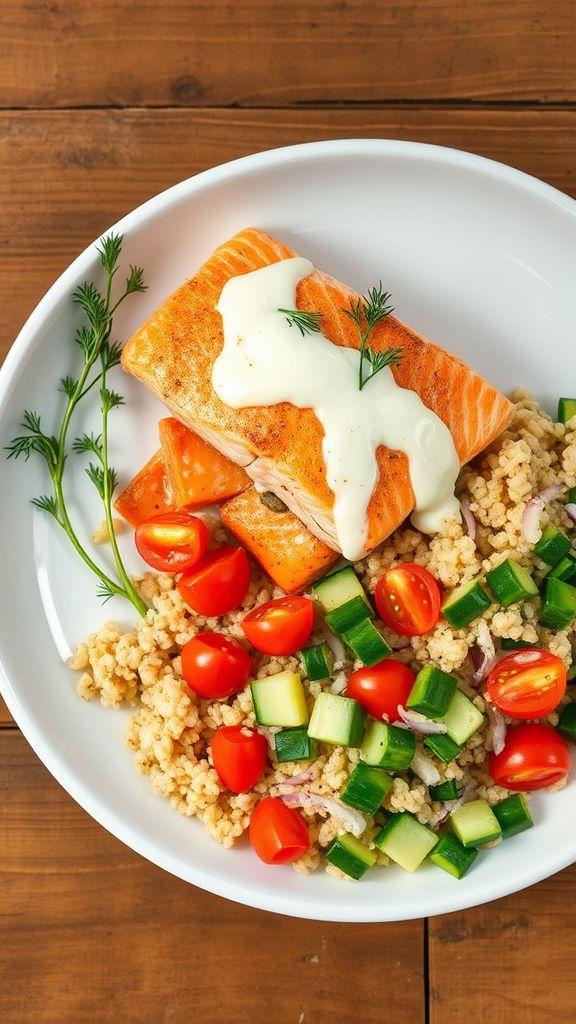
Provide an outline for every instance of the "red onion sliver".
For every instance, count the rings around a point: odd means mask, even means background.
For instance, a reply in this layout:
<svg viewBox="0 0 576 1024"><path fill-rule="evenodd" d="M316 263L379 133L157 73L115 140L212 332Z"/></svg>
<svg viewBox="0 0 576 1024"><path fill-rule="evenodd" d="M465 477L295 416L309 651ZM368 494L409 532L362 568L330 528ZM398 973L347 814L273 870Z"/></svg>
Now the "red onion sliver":
<svg viewBox="0 0 576 1024"><path fill-rule="evenodd" d="M560 485L553 485L544 489L528 501L525 508L522 519L521 531L522 539L529 544L536 544L539 538L540 524L540 518L545 506L549 501L562 496L565 492L565 488Z"/></svg>
<svg viewBox="0 0 576 1024"><path fill-rule="evenodd" d="M490 733L492 744L492 749L496 755L500 754L504 748L507 728L504 718L498 710L488 703L486 707L487 712L490 723Z"/></svg>
<svg viewBox="0 0 576 1024"><path fill-rule="evenodd" d="M359 811L345 805L339 800L302 791L293 793L281 794L280 799L288 806L296 807L309 805L318 809L327 811L330 815L338 819L356 837L361 836L367 827L367 822L365 818Z"/></svg>
<svg viewBox="0 0 576 1024"><path fill-rule="evenodd" d="M413 759L410 766L411 770L427 785L435 785L439 782L441 777L439 772L432 760L421 749L417 748Z"/></svg>
<svg viewBox="0 0 576 1024"><path fill-rule="evenodd" d="M310 781L316 776L316 769L315 765L311 765L308 769L289 777L285 777L282 781L277 784L282 785L298 786Z"/></svg>
<svg viewBox="0 0 576 1024"><path fill-rule="evenodd" d="M411 731L425 735L438 734L447 732L447 727L444 723L434 721L423 715L399 705L398 712L401 722L407 725ZM394 723L399 725L402 723Z"/></svg>
<svg viewBox="0 0 576 1024"><path fill-rule="evenodd" d="M569 502L564 507L565 512L572 522L576 524L576 503Z"/></svg>
<svg viewBox="0 0 576 1024"><path fill-rule="evenodd" d="M466 525L468 533L472 541L475 541L477 529L477 522L468 504L465 500L461 499L460 504L463 519Z"/></svg>

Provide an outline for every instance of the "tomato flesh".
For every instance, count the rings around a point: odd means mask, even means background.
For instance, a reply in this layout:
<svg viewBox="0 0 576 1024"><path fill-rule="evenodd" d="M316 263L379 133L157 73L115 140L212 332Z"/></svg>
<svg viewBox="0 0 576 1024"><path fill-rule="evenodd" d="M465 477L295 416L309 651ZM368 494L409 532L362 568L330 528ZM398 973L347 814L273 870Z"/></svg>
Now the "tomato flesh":
<svg viewBox="0 0 576 1024"><path fill-rule="evenodd" d="M209 540L209 532L201 519L185 511L175 511L156 516L139 525L134 534L135 545L141 557L154 569L164 572L182 572L196 563L206 550Z"/></svg>
<svg viewBox="0 0 576 1024"><path fill-rule="evenodd" d="M425 568L413 563L402 563L387 570L378 582L375 592L375 603L381 619L398 634L404 636L417 636L424 635L432 629L440 617L442 597L439 584Z"/></svg>
<svg viewBox="0 0 576 1024"><path fill-rule="evenodd" d="M309 849L310 841L308 830L301 814L296 810L287 806L279 798L267 797L260 802L253 813L250 824L249 833L250 842L257 855L264 863L273 865L291 862L304 854Z"/></svg>
<svg viewBox="0 0 576 1024"><path fill-rule="evenodd" d="M547 715L557 707L565 693L567 676L566 669L560 658L547 651L536 648L517 651L501 660L490 672L487 685L488 693L494 705L505 714L520 719L533 719Z"/></svg>
<svg viewBox="0 0 576 1024"><path fill-rule="evenodd" d="M374 718L394 722L399 720L399 705L405 706L415 679L415 673L407 666L391 658L387 658L371 668L361 668L351 673L347 683L346 695L359 701Z"/></svg>
<svg viewBox="0 0 576 1024"><path fill-rule="evenodd" d="M181 654L182 666L182 675L192 690L202 697L225 699L240 691L245 685L251 674L252 668L252 658L239 643L221 634L210 632L196 634L183 646Z"/></svg>
<svg viewBox="0 0 576 1024"><path fill-rule="evenodd" d="M312 631L314 615L314 606L311 600L298 596L288 596L267 602L250 611L241 624L248 641L258 650L271 655L289 655L299 650L307 641Z"/></svg>
<svg viewBox="0 0 576 1024"><path fill-rule="evenodd" d="M492 754L489 761L489 772L496 784L513 791L531 791L549 787L563 780L570 770L570 755L567 742L552 727L539 723L523 723L508 729L504 748L500 754Z"/></svg>
<svg viewBox="0 0 576 1024"><path fill-rule="evenodd" d="M224 546L203 555L193 567L184 573L178 582L177 587L185 602L198 614L208 617L217 617L237 609L247 593L250 581L250 568L248 558L243 548L230 546Z"/></svg>
<svg viewBox="0 0 576 1024"><path fill-rule="evenodd" d="M263 773L267 763L268 743L263 735L245 726L220 726L212 738L212 756L215 769L224 785L234 793L242 793L252 788L259 780Z"/></svg>

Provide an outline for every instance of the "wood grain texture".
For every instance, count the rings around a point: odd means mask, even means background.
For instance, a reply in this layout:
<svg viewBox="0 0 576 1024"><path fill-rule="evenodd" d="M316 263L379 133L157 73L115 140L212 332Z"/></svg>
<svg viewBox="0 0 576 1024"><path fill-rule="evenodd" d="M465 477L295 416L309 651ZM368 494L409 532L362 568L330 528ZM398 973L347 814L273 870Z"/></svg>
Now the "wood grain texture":
<svg viewBox="0 0 576 1024"><path fill-rule="evenodd" d="M161 190L208 167L263 149L300 142L339 137L403 138L452 146L509 162L576 196L576 112L568 110L409 109L371 110L225 111L116 111L6 112L0 115L0 276L9 302L0 303L0 347L4 353L27 315L56 277L83 248L125 213Z"/></svg>
<svg viewBox="0 0 576 1024"><path fill-rule="evenodd" d="M544 4L529 0L510 0L504 5L488 0L436 0L367 3L363 0L296 0L286 9L271 0L254 0L250 3L225 0L169 0L136 4L129 0L28 0L4 0L0 10L0 102L1 106L155 105L220 105L285 106L298 103L453 98L481 100L563 100L576 98L574 71L576 8L572 0Z"/></svg>
<svg viewBox="0 0 576 1024"><path fill-rule="evenodd" d="M575 866L533 887L500 901L471 910L434 919L429 922L429 944L430 1024L460 1024L464 1020L486 1024L505 1024L518 1021L527 1024L573 1024L576 999L576 977L573 967L573 913L576 870Z"/></svg>
<svg viewBox="0 0 576 1024"><path fill-rule="evenodd" d="M19 732L0 732L0 888L2 892L0 936L0 1019L7 1024L175 1024L189 1020L212 1024L325 1024L348 1024L352 1020L381 1024L383 991L398 1024L424 1024L423 922L388 925L347 926L294 920L241 907L198 890L152 866L111 837L73 802L39 763Z"/></svg>

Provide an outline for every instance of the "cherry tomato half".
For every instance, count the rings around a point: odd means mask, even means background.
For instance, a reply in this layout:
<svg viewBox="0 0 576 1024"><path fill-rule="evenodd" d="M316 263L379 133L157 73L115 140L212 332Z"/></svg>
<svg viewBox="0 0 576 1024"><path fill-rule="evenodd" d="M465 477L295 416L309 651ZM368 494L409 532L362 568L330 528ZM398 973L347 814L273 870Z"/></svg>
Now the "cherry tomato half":
<svg viewBox="0 0 576 1024"><path fill-rule="evenodd" d="M489 761L489 772L496 784L514 791L530 791L549 787L565 778L570 770L570 755L567 742L550 726L537 723L524 723L508 730L504 748L499 755L492 754Z"/></svg>
<svg viewBox="0 0 576 1024"><path fill-rule="evenodd" d="M300 649L307 641L312 631L314 615L314 606L311 600L298 596L289 596L265 602L247 614L242 623L242 628L249 642L258 650L271 655L289 655Z"/></svg>
<svg viewBox="0 0 576 1024"><path fill-rule="evenodd" d="M158 571L169 572L181 572L195 564L206 549L209 539L209 533L202 520L185 511L174 511L153 517L137 527L134 537L137 550L146 563Z"/></svg>
<svg viewBox="0 0 576 1024"><path fill-rule="evenodd" d="M248 558L243 548L230 546L224 546L203 555L196 564L181 577L177 584L178 589L185 602L196 612L208 618L223 615L237 608L243 599L248 589L250 581L250 568Z"/></svg>
<svg viewBox="0 0 576 1024"><path fill-rule="evenodd" d="M361 668L351 673L347 683L346 695L359 701L374 718L381 719L386 715L388 722L396 722L399 718L398 705L405 706L415 679L415 673L407 666L389 657L370 668Z"/></svg>
<svg viewBox="0 0 576 1024"><path fill-rule="evenodd" d="M252 671L252 658L239 643L221 634L210 632L198 633L182 647L182 675L193 691L201 696L221 699L230 697L244 687Z"/></svg>
<svg viewBox="0 0 576 1024"><path fill-rule="evenodd" d="M294 861L308 850L310 843L308 831L304 820L298 811L285 805L279 798L267 797L260 802L253 813L250 824L249 837L253 848L260 859L267 864L280 864Z"/></svg>
<svg viewBox="0 0 576 1024"><path fill-rule="evenodd" d="M425 568L413 563L402 563L387 570L378 582L375 592L375 602L381 620L401 636L417 636L424 635L432 629L440 617L442 598L439 584Z"/></svg>
<svg viewBox="0 0 576 1024"><path fill-rule="evenodd" d="M252 788L263 774L267 762L268 744L266 738L259 733L244 726L220 726L212 738L212 755L215 769L225 786L235 793L242 793Z"/></svg>
<svg viewBox="0 0 576 1024"><path fill-rule="evenodd" d="M501 660L490 672L487 685L488 693L494 705L505 714L520 719L534 719L548 714L558 706L565 692L567 675L565 667L560 658L545 650L531 648L517 651Z"/></svg>

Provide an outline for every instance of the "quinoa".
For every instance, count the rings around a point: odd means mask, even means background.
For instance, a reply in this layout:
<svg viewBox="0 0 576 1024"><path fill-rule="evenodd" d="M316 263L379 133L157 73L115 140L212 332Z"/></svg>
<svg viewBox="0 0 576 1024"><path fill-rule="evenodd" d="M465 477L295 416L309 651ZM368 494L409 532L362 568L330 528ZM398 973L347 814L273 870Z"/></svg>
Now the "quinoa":
<svg viewBox="0 0 576 1024"><path fill-rule="evenodd" d="M219 725L256 725L249 686L227 701L200 698L190 690L181 674L180 650L198 631L215 630L245 645L241 622L247 611L284 593L253 563L250 587L239 609L218 619L201 617L186 606L171 575L148 573L136 579L137 588L152 607L129 633L109 621L79 645L69 665L80 674L76 689L80 696L111 708L134 707L125 735L137 769L148 776L153 789L183 815L198 818L213 839L229 848L246 832L254 808L263 796L305 793L317 799L301 807L311 840L309 851L292 865L297 872L311 873L323 862L322 853L337 835L347 831L346 810L338 799L359 756L359 750L321 744L315 762L276 762L272 730L268 730L271 763L251 792L235 795L225 788L212 764L211 740ZM475 540L468 536L465 524L448 519L440 533L429 539L406 524L398 530L354 567L367 590L372 592L385 569L402 560L425 566L447 589L481 576L508 557L528 565L532 545L523 540L521 526L525 505L535 493L556 482L567 488L576 487L576 417L567 426L554 422L525 392L515 392L516 412L511 426L488 448L460 472L456 494L467 503L478 525ZM417 671L429 661L457 676L459 686L484 713L488 698L474 686L469 650L478 642L479 621L457 631L441 620L429 634L404 641L394 656ZM552 632L538 624L538 599L531 599L504 609L493 604L482 616L494 638L507 637L541 645L571 665L574 629ZM469 799L482 798L494 805L508 794L491 780L485 763L493 745L489 718L448 766L428 754L443 780L456 779ZM362 840L377 852L377 863L386 866L389 859L374 846L374 837L388 812L410 811L421 823L435 826L442 816L442 805L431 800L428 786L410 772L396 775L381 812L367 818ZM300 671L299 659L253 653L255 678L263 678L283 670ZM342 692L346 674L360 664L338 664L336 678L323 684L302 678L310 710L322 687ZM541 518L540 529L549 523L565 529L570 526L560 501L549 502ZM398 649L398 638L378 622L385 638ZM227 538L221 526L215 526L213 537L220 542ZM329 863L325 869L335 877L349 879ZM554 726L559 719L556 711L548 719ZM318 798L337 803L318 805Z"/></svg>

